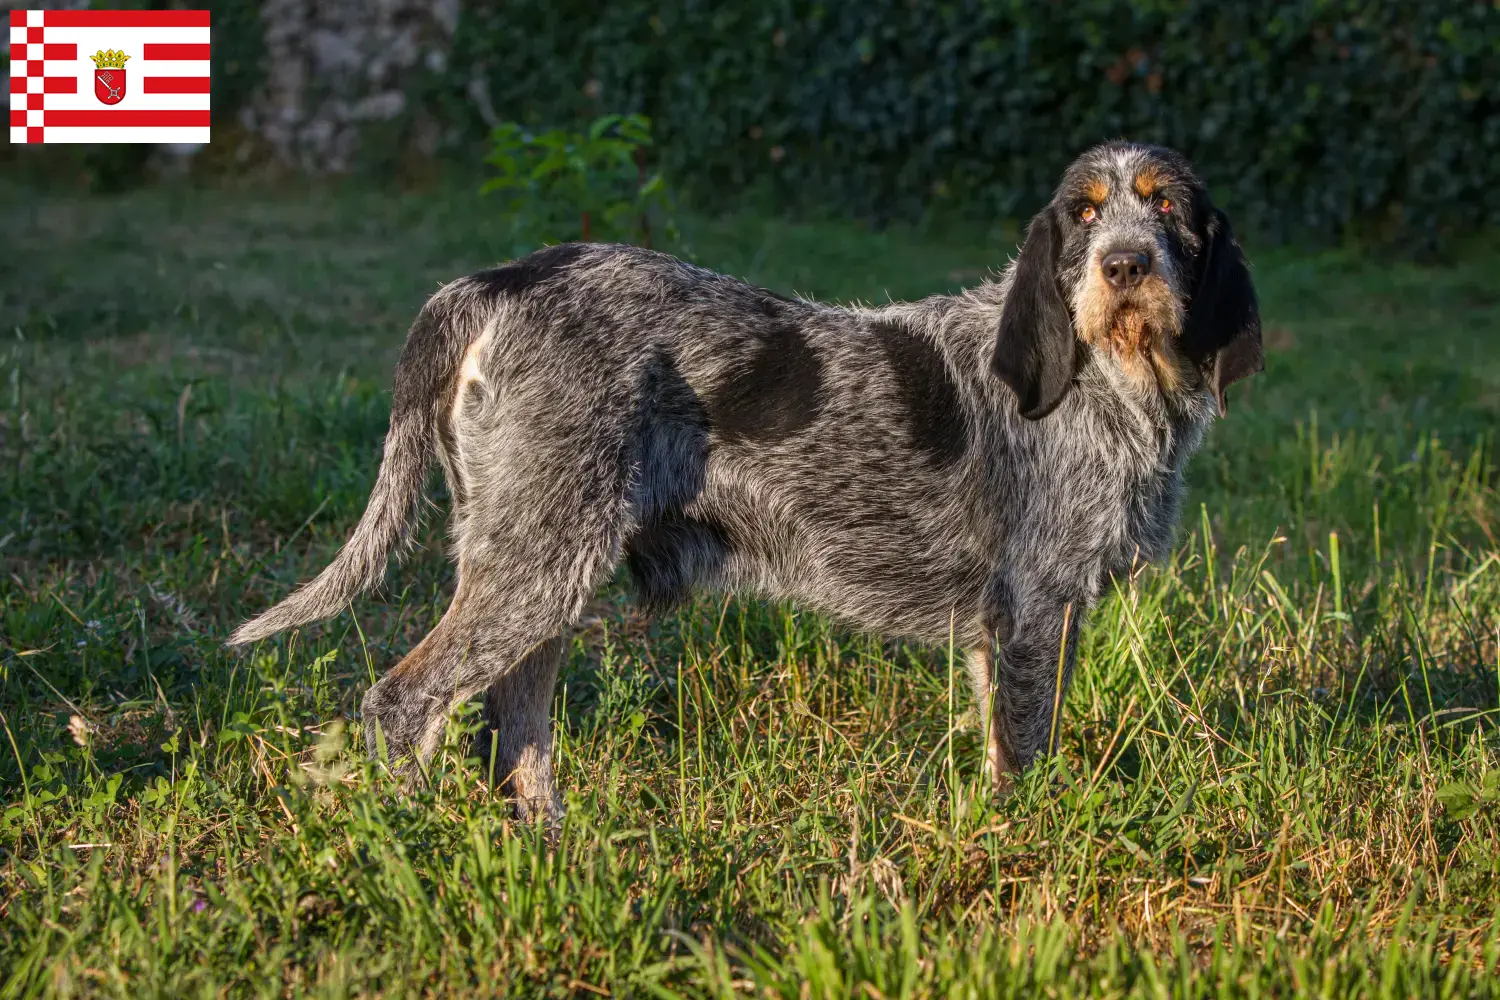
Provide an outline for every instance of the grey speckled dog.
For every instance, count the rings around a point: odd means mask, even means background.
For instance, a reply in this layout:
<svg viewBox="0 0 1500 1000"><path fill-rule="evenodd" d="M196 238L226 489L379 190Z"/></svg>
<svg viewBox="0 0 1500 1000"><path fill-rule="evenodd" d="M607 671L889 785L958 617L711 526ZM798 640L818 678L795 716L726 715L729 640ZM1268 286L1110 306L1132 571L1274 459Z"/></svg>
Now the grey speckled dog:
<svg viewBox="0 0 1500 1000"><path fill-rule="evenodd" d="M615 245L559 245L446 285L420 310L396 369L391 423L370 504L344 549L316 579L232 635L238 645L335 613L383 578L389 554L411 534L434 450L451 486L459 582L442 622L365 696L362 711L372 752L382 731L392 759L412 760L434 752L450 707L483 691L498 764L524 815L561 812L550 760L550 704L565 635L595 591L624 561L646 607L668 608L699 587L792 599L866 630L942 644L956 628L987 727L987 769L998 786L1054 747L1058 681L1069 682L1079 626L1113 576L1167 550L1183 490L1182 471L1232 382L1262 369L1259 316L1248 268L1227 222L1179 154L1155 147L1115 142L1090 150L1068 169L1052 201L1031 222L1020 254L999 279L958 294L875 308L843 308L787 298L647 250Z"/></svg>

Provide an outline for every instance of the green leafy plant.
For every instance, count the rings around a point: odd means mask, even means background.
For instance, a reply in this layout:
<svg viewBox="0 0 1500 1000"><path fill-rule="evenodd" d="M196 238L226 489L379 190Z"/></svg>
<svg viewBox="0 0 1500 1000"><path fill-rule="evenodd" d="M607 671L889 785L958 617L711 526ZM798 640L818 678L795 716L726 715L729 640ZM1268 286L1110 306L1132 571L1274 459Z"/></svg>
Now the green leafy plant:
<svg viewBox="0 0 1500 1000"><path fill-rule="evenodd" d="M1489 772L1479 784L1466 781L1452 782L1437 789L1436 795L1452 818L1461 821L1472 817L1479 813L1500 808L1500 768Z"/></svg>
<svg viewBox="0 0 1500 1000"><path fill-rule="evenodd" d="M556 129L536 134L515 123L505 123L492 130L492 147L485 159L498 173L481 186L481 194L507 192L521 235L531 243L573 239L636 243L651 246L653 214L662 216L659 225L673 235L676 229L667 213L671 200L661 173L647 174L644 151L651 146L651 122L646 116L609 114L597 118L583 131Z"/></svg>

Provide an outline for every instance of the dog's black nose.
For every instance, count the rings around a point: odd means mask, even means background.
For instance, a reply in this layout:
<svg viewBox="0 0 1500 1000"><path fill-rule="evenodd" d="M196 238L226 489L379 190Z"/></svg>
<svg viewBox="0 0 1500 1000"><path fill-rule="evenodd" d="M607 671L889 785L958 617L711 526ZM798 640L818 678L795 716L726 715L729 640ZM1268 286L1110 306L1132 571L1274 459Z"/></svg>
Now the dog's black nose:
<svg viewBox="0 0 1500 1000"><path fill-rule="evenodd" d="M1150 272L1151 267L1150 260L1145 254L1137 252L1113 252L1102 258L1101 267L1104 276L1110 285L1118 289L1132 288L1139 285Z"/></svg>

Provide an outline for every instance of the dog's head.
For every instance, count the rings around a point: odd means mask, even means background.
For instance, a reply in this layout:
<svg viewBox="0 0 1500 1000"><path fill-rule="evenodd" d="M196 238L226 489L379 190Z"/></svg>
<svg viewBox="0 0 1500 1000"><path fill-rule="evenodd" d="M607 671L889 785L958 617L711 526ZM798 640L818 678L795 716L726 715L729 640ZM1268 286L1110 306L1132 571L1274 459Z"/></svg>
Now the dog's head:
<svg viewBox="0 0 1500 1000"><path fill-rule="evenodd" d="M1051 202L1030 222L1003 309L991 367L1018 397L1023 417L1043 418L1059 404L1072 384L1080 340L1117 365L1132 379L1167 396L1210 388L1224 413L1226 386L1263 369L1259 313L1247 265L1225 213L1214 207L1185 159L1169 149L1116 141L1089 150L1069 167Z"/></svg>

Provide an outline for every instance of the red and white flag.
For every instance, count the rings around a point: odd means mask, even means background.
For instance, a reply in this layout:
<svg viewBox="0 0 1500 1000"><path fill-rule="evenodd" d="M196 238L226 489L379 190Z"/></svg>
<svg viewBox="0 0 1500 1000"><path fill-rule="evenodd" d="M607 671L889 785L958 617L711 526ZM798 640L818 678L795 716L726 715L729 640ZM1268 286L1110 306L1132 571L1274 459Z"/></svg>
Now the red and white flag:
<svg viewBox="0 0 1500 1000"><path fill-rule="evenodd" d="M207 143L210 131L210 16L207 10L11 10L10 15L10 138L12 143Z"/></svg>

